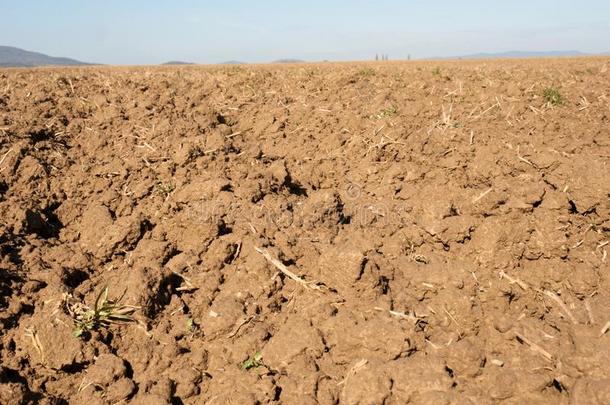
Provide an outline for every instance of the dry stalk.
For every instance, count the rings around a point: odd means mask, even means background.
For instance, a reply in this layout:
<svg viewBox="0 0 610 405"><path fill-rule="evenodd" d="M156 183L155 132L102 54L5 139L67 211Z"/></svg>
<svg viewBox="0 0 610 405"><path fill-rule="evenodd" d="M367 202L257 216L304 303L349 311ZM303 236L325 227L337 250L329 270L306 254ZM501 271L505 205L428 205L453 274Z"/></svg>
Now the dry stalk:
<svg viewBox="0 0 610 405"><path fill-rule="evenodd" d="M348 371L348 372L345 378L340 382L336 385L343 385L347 382L349 378L356 374L359 370L365 367L369 360L363 359L359 361Z"/></svg>
<svg viewBox="0 0 610 405"><path fill-rule="evenodd" d="M443 104L442 107L442 118L441 120L444 127L443 126L443 131L447 129L447 128L451 126L453 108L453 104L450 104L449 107L448 111L445 110L445 106Z"/></svg>
<svg viewBox="0 0 610 405"><path fill-rule="evenodd" d="M588 299L585 299L584 301L585 309L586 309L589 320L589 324L592 325L595 323L595 319L593 313L590 303Z"/></svg>
<svg viewBox="0 0 610 405"><path fill-rule="evenodd" d="M2 164L8 155L12 152L13 152L13 149L11 149L7 151L0 159L0 165L2 165Z"/></svg>
<svg viewBox="0 0 610 405"><path fill-rule="evenodd" d="M451 313L445 308L443 308L444 311L449 317L456 325L459 329L462 329L461 325L459 323ZM461 336L461 333L460 334Z"/></svg>
<svg viewBox="0 0 610 405"><path fill-rule="evenodd" d="M521 156L520 152L520 148L518 145L517 150L517 155L518 159L531 166L535 166L532 162Z"/></svg>
<svg viewBox="0 0 610 405"><path fill-rule="evenodd" d="M602 328L600 332L600 337L607 333L610 329L610 321L608 321Z"/></svg>
<svg viewBox="0 0 610 405"><path fill-rule="evenodd" d="M255 250L262 255L281 272L289 278L306 288L310 288L316 290L320 290L321 288L313 283L304 280L292 272L282 263L277 259L272 256L266 249L255 247Z"/></svg>
<svg viewBox="0 0 610 405"><path fill-rule="evenodd" d="M482 199L494 189L492 188L490 188L484 192L477 197L472 200L473 205L475 203L476 203Z"/></svg>
<svg viewBox="0 0 610 405"><path fill-rule="evenodd" d="M519 333L516 333L515 336L517 340L520 343L528 345L532 351L536 352L541 355L546 359L550 361L554 360L552 355L537 344L527 338L523 335Z"/></svg>
<svg viewBox="0 0 610 405"><path fill-rule="evenodd" d="M493 109L498 107L501 108L501 106L499 102L496 97L496 103L479 114L473 118L472 117L472 121L475 121L479 119Z"/></svg>
<svg viewBox="0 0 610 405"><path fill-rule="evenodd" d="M567 316L572 322L574 324L578 324L578 322L567 306L561 299L558 295L551 291L547 290L546 290L542 293L548 297L552 299L561 309Z"/></svg>
<svg viewBox="0 0 610 405"><path fill-rule="evenodd" d="M190 278L183 275L175 271L172 271L172 273L179 277L184 281L185 285L180 287L176 288L176 291L193 291L198 289L198 287L193 284Z"/></svg>
<svg viewBox="0 0 610 405"><path fill-rule="evenodd" d="M519 279L513 278L505 273L506 272L502 271L498 274L500 275L500 279L506 278L510 283L511 284L516 284L520 286L524 291L529 289L527 288L529 288L527 284Z"/></svg>
<svg viewBox="0 0 610 405"><path fill-rule="evenodd" d="M41 364L45 364L45 357L43 347L38 336L36 331L32 328L26 328L24 334L25 336L30 338L34 347L39 354L41 359Z"/></svg>
<svg viewBox="0 0 610 405"><path fill-rule="evenodd" d="M412 314L396 311L382 309L384 308L375 307L374 309L377 311L385 312L386 311L391 315L399 318L408 320L412 322L412 323L416 323L421 319L416 316Z"/></svg>
<svg viewBox="0 0 610 405"><path fill-rule="evenodd" d="M243 326L251 322L255 317L254 315L249 317L244 317L234 328L232 332L227 335L227 338L231 338L235 336Z"/></svg>

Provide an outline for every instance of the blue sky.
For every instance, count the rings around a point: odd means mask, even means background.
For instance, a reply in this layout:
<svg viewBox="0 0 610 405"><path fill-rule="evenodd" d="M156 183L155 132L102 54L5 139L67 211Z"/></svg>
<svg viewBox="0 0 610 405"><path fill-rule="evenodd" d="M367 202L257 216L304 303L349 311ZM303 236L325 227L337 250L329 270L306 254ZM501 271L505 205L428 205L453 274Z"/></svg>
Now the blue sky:
<svg viewBox="0 0 610 405"><path fill-rule="evenodd" d="M113 64L144 64L180 60L202 63L212 63L234 60L253 62L265 62L283 58L295 58L307 60L360 60L373 58L376 53L386 53L395 59L405 58L409 54L416 58L514 50L536 51L549 50L578 50L586 52L610 52L610 0L523 0L501 1L479 0L376 0L244 1L203 1L181 0L171 1L115 0L97 1L55 0L0 0L0 45L10 45L58 56L67 56L86 61Z"/></svg>

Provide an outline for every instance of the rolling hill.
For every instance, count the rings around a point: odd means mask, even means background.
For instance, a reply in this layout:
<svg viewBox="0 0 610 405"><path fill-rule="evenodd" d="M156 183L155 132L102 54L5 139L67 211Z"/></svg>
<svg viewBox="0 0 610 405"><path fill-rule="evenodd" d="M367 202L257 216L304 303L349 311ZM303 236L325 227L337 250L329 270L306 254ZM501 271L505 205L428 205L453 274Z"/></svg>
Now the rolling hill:
<svg viewBox="0 0 610 405"><path fill-rule="evenodd" d="M170 61L162 64L163 65L193 65L194 63L182 61Z"/></svg>
<svg viewBox="0 0 610 405"><path fill-rule="evenodd" d="M90 65L87 63L72 59L63 57L55 57L36 52L29 51L14 47L6 46L0 46L0 67L25 67L48 66L73 66Z"/></svg>

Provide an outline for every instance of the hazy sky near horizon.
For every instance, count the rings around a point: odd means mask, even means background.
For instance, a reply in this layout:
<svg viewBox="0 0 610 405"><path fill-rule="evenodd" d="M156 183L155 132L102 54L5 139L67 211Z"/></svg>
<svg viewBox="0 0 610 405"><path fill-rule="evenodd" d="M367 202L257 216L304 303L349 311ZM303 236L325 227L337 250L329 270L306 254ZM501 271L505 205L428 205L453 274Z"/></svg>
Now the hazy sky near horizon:
<svg viewBox="0 0 610 405"><path fill-rule="evenodd" d="M610 52L610 0L514 0L510 1L456 0L369 0L252 1L238 0L221 2L185 0L168 1L144 0L121 1L33 0L26 1L0 0L0 45L14 46L55 56L66 56L84 61L111 64L152 64L175 60L203 63L214 63L232 60L251 62L265 62L283 58L294 58L308 60L359 60L372 59L376 53L387 53L392 60L406 58L409 54L416 58L459 55L482 52L572 50L587 52Z"/></svg>

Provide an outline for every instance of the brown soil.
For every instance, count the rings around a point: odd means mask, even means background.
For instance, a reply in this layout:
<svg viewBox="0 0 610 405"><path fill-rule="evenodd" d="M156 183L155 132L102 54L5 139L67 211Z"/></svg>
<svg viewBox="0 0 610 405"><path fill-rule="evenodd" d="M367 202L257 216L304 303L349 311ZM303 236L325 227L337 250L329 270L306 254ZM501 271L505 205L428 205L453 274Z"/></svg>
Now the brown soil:
<svg viewBox="0 0 610 405"><path fill-rule="evenodd" d="M138 403L142 404L249 403L321 404L610 403L610 273L610 84L609 59L216 67L110 68L7 70L0 72L0 359L0 403ZM74 307L91 306L106 285L111 300L137 307L132 323L101 325L75 338ZM557 106L545 101L544 90L554 86L564 99ZM297 274L297 281L282 273L281 268Z"/></svg>

